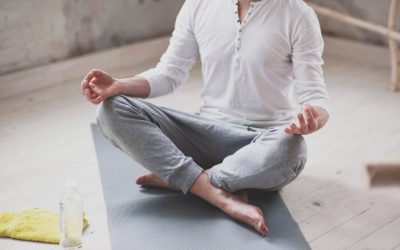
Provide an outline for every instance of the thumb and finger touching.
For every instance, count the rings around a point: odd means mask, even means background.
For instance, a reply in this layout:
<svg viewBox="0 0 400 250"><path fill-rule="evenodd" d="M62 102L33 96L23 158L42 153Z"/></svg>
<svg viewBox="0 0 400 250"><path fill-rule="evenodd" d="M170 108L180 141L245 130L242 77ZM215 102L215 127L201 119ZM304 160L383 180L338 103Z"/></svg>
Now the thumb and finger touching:
<svg viewBox="0 0 400 250"><path fill-rule="evenodd" d="M92 70L87 74L82 82L81 87L84 94L85 95L87 100L96 105L102 102L107 96L107 88L103 88L99 85L102 83L102 79L104 75L104 74L101 70L95 69L93 70Z"/></svg>
<svg viewBox="0 0 400 250"><path fill-rule="evenodd" d="M301 113L298 113L297 117L299 126L294 123L291 123L288 127L284 129L285 132L291 134L297 134L304 135L309 134L317 130L318 126L317 121L318 114L316 110L311 106L307 105L305 110Z"/></svg>

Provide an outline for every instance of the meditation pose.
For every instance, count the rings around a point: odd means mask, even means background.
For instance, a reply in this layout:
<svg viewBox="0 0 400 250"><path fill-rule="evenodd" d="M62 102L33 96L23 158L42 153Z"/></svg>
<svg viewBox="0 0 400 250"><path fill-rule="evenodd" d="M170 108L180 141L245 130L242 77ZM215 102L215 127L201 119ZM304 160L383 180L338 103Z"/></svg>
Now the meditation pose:
<svg viewBox="0 0 400 250"><path fill-rule="evenodd" d="M306 161L307 151L303 135L312 133L323 127L328 119L328 99L322 71L323 42L318 20L314 11L301 0L186 0L177 17L174 30L167 49L155 67L130 78L117 79L99 69L90 70L81 83L82 94L93 104L100 104L97 111L98 127L109 141L150 172L138 177L136 184L154 186L193 193L220 209L228 215L251 226L264 236L269 232L261 209L248 203L246 189L277 190L294 180L303 169ZM201 106L197 113L191 114L155 105L142 100L169 94L188 78L190 70L196 60L198 54L201 60L204 85L201 92Z"/></svg>

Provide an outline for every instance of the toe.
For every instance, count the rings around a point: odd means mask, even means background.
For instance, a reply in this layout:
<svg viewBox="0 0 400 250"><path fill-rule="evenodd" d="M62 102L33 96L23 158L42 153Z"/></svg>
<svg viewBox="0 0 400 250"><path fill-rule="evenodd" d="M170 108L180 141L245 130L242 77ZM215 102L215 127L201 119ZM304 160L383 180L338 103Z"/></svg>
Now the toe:
<svg viewBox="0 0 400 250"><path fill-rule="evenodd" d="M146 181L146 175L142 175L142 176L137 177L136 182L136 184L141 185L143 185Z"/></svg>
<svg viewBox="0 0 400 250"><path fill-rule="evenodd" d="M264 216L263 218L262 210L260 208L256 207L256 210L258 214L258 216L255 216L254 221L255 221L254 226L255 224L255 229L260 232L263 236L266 236L268 232L268 229L265 223Z"/></svg>
<svg viewBox="0 0 400 250"><path fill-rule="evenodd" d="M268 229L264 222L262 221L260 221L258 225L258 229L257 230L264 236L266 236L268 233Z"/></svg>

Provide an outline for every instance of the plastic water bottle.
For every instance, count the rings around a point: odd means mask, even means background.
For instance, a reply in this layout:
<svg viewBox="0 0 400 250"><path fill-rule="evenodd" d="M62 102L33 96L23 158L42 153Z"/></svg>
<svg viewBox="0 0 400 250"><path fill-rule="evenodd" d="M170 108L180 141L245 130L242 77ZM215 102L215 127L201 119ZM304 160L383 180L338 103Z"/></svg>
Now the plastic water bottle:
<svg viewBox="0 0 400 250"><path fill-rule="evenodd" d="M60 247L63 249L76 249L80 247L82 243L83 217L83 202L82 198L78 192L76 183L71 182L66 183L66 189L60 200L60 233L61 231L60 240Z"/></svg>

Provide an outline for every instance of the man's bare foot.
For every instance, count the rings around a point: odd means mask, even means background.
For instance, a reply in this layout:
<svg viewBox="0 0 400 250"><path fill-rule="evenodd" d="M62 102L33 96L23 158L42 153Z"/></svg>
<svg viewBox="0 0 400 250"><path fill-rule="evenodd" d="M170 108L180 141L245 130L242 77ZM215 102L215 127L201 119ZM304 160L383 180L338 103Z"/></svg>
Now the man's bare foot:
<svg viewBox="0 0 400 250"><path fill-rule="evenodd" d="M199 196L220 209L230 216L251 226L264 236L267 236L268 230L261 209L255 206L251 205L247 203L247 192L243 191L239 194L237 193L235 194L227 192L214 186L209 182L207 173L202 173L191 187L190 192Z"/></svg>
<svg viewBox="0 0 400 250"><path fill-rule="evenodd" d="M216 187L209 182L207 173L202 173L192 186L190 190L193 193L199 196L220 209L230 216L251 226L263 235L265 236L268 232L261 209L255 206L248 204L248 199L247 192L243 190L235 193L230 193ZM140 175L136 180L137 185L153 186L177 191L177 189L172 188L155 174L151 173Z"/></svg>
<svg viewBox="0 0 400 250"><path fill-rule="evenodd" d="M136 184L146 186L152 186L167 189L177 191L179 190L171 187L165 182L153 173L148 173L140 176L136 178Z"/></svg>
<svg viewBox="0 0 400 250"><path fill-rule="evenodd" d="M241 200L245 203L248 203L248 195L246 190L241 190L234 193L234 194L238 196L240 199ZM205 172L209 177L210 171L212 169L206 169L208 170L204 170L204 174Z"/></svg>
<svg viewBox="0 0 400 250"><path fill-rule="evenodd" d="M223 205L219 208L230 216L247 224L253 227L264 236L266 236L268 232L268 229L265 223L264 217L261 209L255 206L249 204L243 201L243 196L239 196L238 194L228 194L223 199ZM246 194L246 202L247 200L247 193L244 191Z"/></svg>

